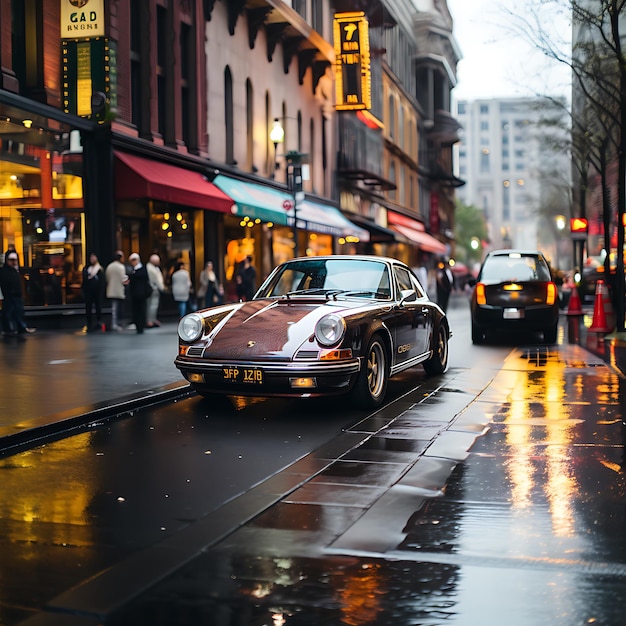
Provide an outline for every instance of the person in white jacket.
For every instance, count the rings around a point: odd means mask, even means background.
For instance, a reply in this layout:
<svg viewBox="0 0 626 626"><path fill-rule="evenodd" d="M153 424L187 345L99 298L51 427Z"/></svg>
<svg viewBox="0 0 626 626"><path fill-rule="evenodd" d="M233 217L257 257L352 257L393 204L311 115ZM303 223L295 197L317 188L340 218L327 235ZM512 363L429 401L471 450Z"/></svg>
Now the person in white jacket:
<svg viewBox="0 0 626 626"><path fill-rule="evenodd" d="M124 258L123 252L119 250L114 253L114 258L107 266L105 272L106 292L106 296L111 302L111 329L115 331L121 331L122 329L120 322L125 298L126 298L126 286L128 283L128 277L126 268L123 262Z"/></svg>
<svg viewBox="0 0 626 626"><path fill-rule="evenodd" d="M179 311L179 316L182 318L188 311L189 301L192 285L190 275L183 262L178 262L176 268L171 278L173 299L176 301Z"/></svg>
<svg viewBox="0 0 626 626"><path fill-rule="evenodd" d="M163 274L160 267L160 257L156 254L152 254L146 266L148 274L149 281L152 288L152 292L147 301L147 328L159 327L161 324L157 317L161 294L164 290L164 281Z"/></svg>

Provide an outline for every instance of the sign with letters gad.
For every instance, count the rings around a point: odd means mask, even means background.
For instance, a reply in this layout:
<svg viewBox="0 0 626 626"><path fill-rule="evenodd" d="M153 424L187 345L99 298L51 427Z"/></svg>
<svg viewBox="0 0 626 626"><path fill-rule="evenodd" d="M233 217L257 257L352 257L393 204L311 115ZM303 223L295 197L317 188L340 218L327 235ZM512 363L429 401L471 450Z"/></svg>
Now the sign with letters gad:
<svg viewBox="0 0 626 626"><path fill-rule="evenodd" d="M62 39L88 38L101 37L105 36L105 23L104 0L60 0L61 4L60 31Z"/></svg>
<svg viewBox="0 0 626 626"><path fill-rule="evenodd" d="M369 34L369 27L368 22L363 12L351 12L349 13L337 13L334 17L335 74L336 94L336 110L371 110L371 72Z"/></svg>

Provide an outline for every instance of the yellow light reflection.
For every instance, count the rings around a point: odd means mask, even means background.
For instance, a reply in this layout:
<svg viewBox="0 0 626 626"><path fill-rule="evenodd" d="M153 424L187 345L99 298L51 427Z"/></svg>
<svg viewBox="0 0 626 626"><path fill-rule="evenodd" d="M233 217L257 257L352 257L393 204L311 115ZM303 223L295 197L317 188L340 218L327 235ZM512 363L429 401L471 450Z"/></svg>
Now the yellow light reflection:
<svg viewBox="0 0 626 626"><path fill-rule="evenodd" d="M50 472L50 479L40 471L42 452L41 447L0 461L0 468L11 467L14 471L2 473L6 490L14 495L0 502L0 514L3 519L21 520L25 524L8 526L6 541L24 543L41 541L41 527L34 524L46 523L51 536L47 539L50 543L58 545L89 542L91 535L87 512L92 500L97 483L93 480L89 481L82 475L78 477L69 472L61 482L56 472ZM64 440L62 444L48 446L45 450L46 461L53 467L72 467L88 447L90 433L85 433ZM53 486L48 480L54 480ZM22 484L27 483L28 489Z"/></svg>
<svg viewBox="0 0 626 626"><path fill-rule="evenodd" d="M377 617L381 610L380 601L381 594L385 586L381 580L380 565L372 563L364 563L355 575L346 575L344 586L338 590L342 605L342 622L350 626L362 626L366 624L375 623Z"/></svg>
<svg viewBox="0 0 626 626"><path fill-rule="evenodd" d="M579 487L573 472L569 455L563 453L563 449L571 444L577 422L571 419L565 399L562 370L566 366L557 359L548 359L540 369L519 372L520 380L512 389L510 410L505 422L508 426L507 440L513 455L506 468L511 485L513 509L522 509L537 505L536 498L537 489L542 485L549 508L553 531L556 536L571 536L574 531L573 503ZM542 456L545 460L545 475L540 476ZM544 414L537 414L542 409Z"/></svg>

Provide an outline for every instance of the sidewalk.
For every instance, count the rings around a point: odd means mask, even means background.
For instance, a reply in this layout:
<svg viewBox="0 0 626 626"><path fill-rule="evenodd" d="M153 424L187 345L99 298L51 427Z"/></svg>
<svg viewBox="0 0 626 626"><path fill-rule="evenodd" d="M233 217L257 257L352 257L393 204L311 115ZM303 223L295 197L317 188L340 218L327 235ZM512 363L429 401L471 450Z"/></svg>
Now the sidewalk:
<svg viewBox="0 0 626 626"><path fill-rule="evenodd" d="M148 329L141 335L130 329L118 333L112 332L87 334L79 330L39 330L20 341L16 337L0 340L0 377L3 381L0 399L0 437L3 449L8 445L18 445L34 437L49 436L53 431L84 424L103 417L132 410L138 403L144 406L148 397L155 400L184 392L188 385L173 364L177 351L177 321L167 321L160 328Z"/></svg>

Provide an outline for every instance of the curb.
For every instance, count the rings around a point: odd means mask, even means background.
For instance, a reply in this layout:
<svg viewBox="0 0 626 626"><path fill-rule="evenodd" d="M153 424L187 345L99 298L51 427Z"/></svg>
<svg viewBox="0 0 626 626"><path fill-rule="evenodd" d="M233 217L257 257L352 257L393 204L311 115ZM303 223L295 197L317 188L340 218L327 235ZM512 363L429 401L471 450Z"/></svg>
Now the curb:
<svg viewBox="0 0 626 626"><path fill-rule="evenodd" d="M14 433L0 436L0 458L6 457L26 449L65 437L74 431L82 429L87 430L103 422L123 418L126 414L151 406L194 394L190 386L185 380L156 388L130 394L111 401L106 401L49 415L43 418L29 422L25 425L21 425L20 430Z"/></svg>

